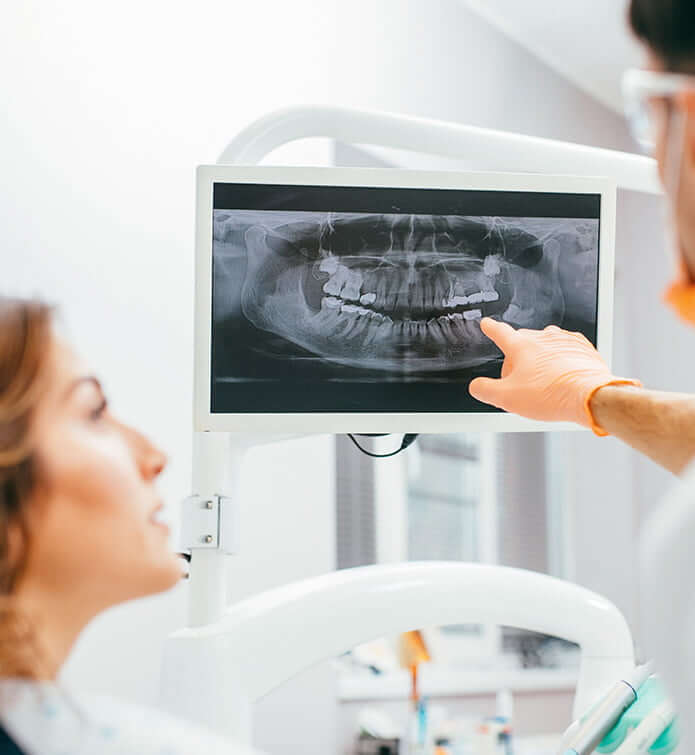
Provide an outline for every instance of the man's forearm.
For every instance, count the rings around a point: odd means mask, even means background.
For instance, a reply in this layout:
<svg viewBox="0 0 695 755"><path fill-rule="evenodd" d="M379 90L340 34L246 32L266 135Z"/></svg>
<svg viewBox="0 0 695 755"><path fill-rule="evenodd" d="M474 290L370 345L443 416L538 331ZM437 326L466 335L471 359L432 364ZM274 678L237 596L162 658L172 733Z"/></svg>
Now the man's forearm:
<svg viewBox="0 0 695 755"><path fill-rule="evenodd" d="M595 420L604 430L617 437L675 474L679 474L695 454L695 396L687 394L652 391L630 386L610 385L601 388L593 395L590 407Z"/></svg>

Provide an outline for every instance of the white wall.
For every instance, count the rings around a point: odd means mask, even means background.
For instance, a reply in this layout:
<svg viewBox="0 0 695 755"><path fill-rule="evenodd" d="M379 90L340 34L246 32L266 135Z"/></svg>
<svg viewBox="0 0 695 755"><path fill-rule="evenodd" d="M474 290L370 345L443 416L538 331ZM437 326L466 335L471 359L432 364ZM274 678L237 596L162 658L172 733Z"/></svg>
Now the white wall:
<svg viewBox="0 0 695 755"><path fill-rule="evenodd" d="M617 604L630 622L639 647L639 586L637 582L637 537L646 512L654 505L672 478L669 473L612 438L597 439L586 432L568 438L568 469L572 485L570 496L571 520L574 533L575 579L583 584L604 594ZM660 200L635 193L620 193L618 199L618 221L616 239L616 287L613 367L615 374L640 378L648 388L691 391L692 353L688 346L693 336L677 323L661 302L661 294L671 272L664 248Z"/></svg>
<svg viewBox="0 0 695 755"><path fill-rule="evenodd" d="M166 448L172 459L161 486L175 520L177 500L190 492L194 169L197 163L211 162L234 132L267 109L300 100L321 89L322 58L328 54L335 15L315 16L312 2L267 7L215 2L187 6L168 3L126 2L111 6L78 1L62 3L41 1L3 5L0 42L0 289L4 293L38 293L58 303L70 337L102 377L114 407ZM324 436L252 452L245 472L244 554L232 564L231 593L236 595L334 568L333 461L332 440ZM185 622L185 584L169 594L114 609L98 619L84 633L66 669L66 678L79 685L145 702L156 700L162 639ZM325 153L311 144L294 153L309 162ZM289 39L286 29L297 26L297 34Z"/></svg>
<svg viewBox="0 0 695 755"><path fill-rule="evenodd" d="M579 92L453 0L354 0L166 3L129 0L106 6L84 0L25 0L5 6L0 31L0 286L3 291L40 292L59 303L74 341L103 377L114 405L168 449L173 459L162 487L171 504L190 489L190 439L194 165L213 160L230 137L250 120L277 106L313 101L406 112L613 147L628 145L622 120ZM245 555L232 567L239 593L332 568L331 453L326 437L258 453L246 483L254 508L246 511ZM69 665L69 677L90 687L144 701L154 700L161 640L184 620L185 587L170 594L113 610L86 631ZM616 531L633 509L627 490L618 482L581 497L582 512L601 506L609 490ZM284 752L299 751L299 731L270 700L266 706L277 752L286 730ZM599 464L611 463L611 443L584 439ZM603 574L588 557L576 574L581 582L599 582ZM651 251L638 242L639 266L649 271ZM629 574L610 583L610 595L623 593ZM637 298L629 311L641 325L645 317ZM597 531L589 514L583 520L588 541ZM310 160L315 152L298 150L299 159ZM312 689L326 689L325 673ZM255 489L251 472L264 481ZM635 224L634 240L646 229Z"/></svg>

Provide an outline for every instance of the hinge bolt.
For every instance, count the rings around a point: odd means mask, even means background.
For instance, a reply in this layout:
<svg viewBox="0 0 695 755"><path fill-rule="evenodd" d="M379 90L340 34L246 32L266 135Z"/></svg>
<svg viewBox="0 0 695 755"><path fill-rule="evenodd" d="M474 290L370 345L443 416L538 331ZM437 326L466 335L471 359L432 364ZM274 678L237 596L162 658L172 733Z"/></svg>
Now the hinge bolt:
<svg viewBox="0 0 695 755"><path fill-rule="evenodd" d="M207 544L209 544L213 542L213 536L209 534L203 537L203 542Z"/></svg>

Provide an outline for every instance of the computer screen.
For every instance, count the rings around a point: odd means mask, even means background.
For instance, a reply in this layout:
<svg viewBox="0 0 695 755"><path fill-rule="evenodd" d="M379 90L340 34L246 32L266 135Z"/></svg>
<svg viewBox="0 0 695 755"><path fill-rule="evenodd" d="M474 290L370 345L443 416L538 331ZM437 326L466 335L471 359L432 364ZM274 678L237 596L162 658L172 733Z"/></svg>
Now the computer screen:
<svg viewBox="0 0 695 755"><path fill-rule="evenodd" d="M480 331L480 319L490 316L518 328L540 329L550 324L584 333L591 342L597 343L601 233L601 192L347 185L212 181L211 232L207 254L211 255L210 413L470 413L498 411L471 398L467 386L477 375L499 377L503 357L499 349Z"/></svg>

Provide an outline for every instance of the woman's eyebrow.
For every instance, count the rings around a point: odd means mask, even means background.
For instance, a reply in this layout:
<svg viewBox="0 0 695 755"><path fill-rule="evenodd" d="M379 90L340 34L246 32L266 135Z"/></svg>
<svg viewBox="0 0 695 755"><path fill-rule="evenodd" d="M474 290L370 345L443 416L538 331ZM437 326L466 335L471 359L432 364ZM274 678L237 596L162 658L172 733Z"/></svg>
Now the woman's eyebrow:
<svg viewBox="0 0 695 755"><path fill-rule="evenodd" d="M80 386L85 383L92 383L103 397L104 394L102 386L98 378L92 375L85 375L74 380L67 389L64 395L64 399L66 399Z"/></svg>

